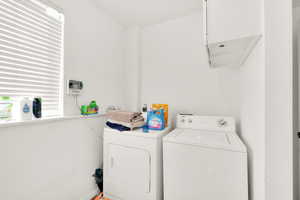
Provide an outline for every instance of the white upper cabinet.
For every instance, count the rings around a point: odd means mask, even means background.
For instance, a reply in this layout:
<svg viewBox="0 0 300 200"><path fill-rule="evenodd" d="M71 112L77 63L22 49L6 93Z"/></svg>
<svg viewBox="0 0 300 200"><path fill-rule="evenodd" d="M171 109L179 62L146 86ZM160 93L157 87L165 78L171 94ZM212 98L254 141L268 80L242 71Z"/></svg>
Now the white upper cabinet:
<svg viewBox="0 0 300 200"><path fill-rule="evenodd" d="M262 4L260 0L204 0L204 31L205 39L208 50L210 63L211 67L235 66L239 66L243 64L261 37L262 29Z"/></svg>

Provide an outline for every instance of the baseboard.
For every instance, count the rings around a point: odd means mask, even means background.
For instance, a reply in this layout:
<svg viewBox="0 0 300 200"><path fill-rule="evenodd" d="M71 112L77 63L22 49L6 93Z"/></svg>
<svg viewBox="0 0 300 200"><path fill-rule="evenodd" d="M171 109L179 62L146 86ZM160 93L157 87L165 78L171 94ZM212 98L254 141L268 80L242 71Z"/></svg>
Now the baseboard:
<svg viewBox="0 0 300 200"><path fill-rule="evenodd" d="M92 191L79 199L80 200L90 200L100 192L97 190L93 190L95 191Z"/></svg>

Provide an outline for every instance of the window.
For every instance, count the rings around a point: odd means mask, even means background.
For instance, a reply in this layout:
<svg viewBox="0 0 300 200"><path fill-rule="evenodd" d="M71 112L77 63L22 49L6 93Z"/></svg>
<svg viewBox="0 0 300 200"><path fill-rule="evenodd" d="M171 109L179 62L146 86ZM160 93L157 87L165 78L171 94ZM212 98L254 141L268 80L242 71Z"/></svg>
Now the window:
<svg viewBox="0 0 300 200"><path fill-rule="evenodd" d="M63 46L64 24L64 17L62 13L38 0L0 0L0 96L17 97L42 97L42 102L43 116L45 117L61 115L63 112Z"/></svg>

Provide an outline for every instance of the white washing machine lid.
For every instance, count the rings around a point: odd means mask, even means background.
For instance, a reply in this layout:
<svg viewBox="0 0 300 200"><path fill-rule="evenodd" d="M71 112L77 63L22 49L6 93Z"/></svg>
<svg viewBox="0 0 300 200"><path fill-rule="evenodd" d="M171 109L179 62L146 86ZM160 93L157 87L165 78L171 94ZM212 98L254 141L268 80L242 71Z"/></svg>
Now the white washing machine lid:
<svg viewBox="0 0 300 200"><path fill-rule="evenodd" d="M212 148L231 151L242 152L247 152L245 145L242 142L238 136L235 132L210 131L205 130L187 129L175 129L175 130L165 137L164 138L164 142L169 142L190 145L195 145L208 148Z"/></svg>

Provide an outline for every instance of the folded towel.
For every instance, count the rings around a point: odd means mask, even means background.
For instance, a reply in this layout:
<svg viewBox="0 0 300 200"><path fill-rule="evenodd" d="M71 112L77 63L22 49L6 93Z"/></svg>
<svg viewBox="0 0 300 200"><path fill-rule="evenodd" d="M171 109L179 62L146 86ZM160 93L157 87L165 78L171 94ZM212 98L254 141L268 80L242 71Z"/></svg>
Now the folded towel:
<svg viewBox="0 0 300 200"><path fill-rule="evenodd" d="M141 121L142 113L138 112L119 111L113 111L108 113L107 112L107 117L112 120L117 121L128 123L139 121Z"/></svg>
<svg viewBox="0 0 300 200"><path fill-rule="evenodd" d="M137 116L136 118L132 119L130 123L133 123L143 121L145 120L143 116Z"/></svg>
<svg viewBox="0 0 300 200"><path fill-rule="evenodd" d="M144 121L140 121L136 122L128 123L117 121L115 121L110 119L106 122L109 122L113 124L118 124L131 129L131 130L135 128L139 128L144 126L145 124L145 122Z"/></svg>
<svg viewBox="0 0 300 200"><path fill-rule="evenodd" d="M121 124L112 123L108 121L106 123L107 126L113 129L115 129L121 131L130 131L131 129L127 127L120 125Z"/></svg>

